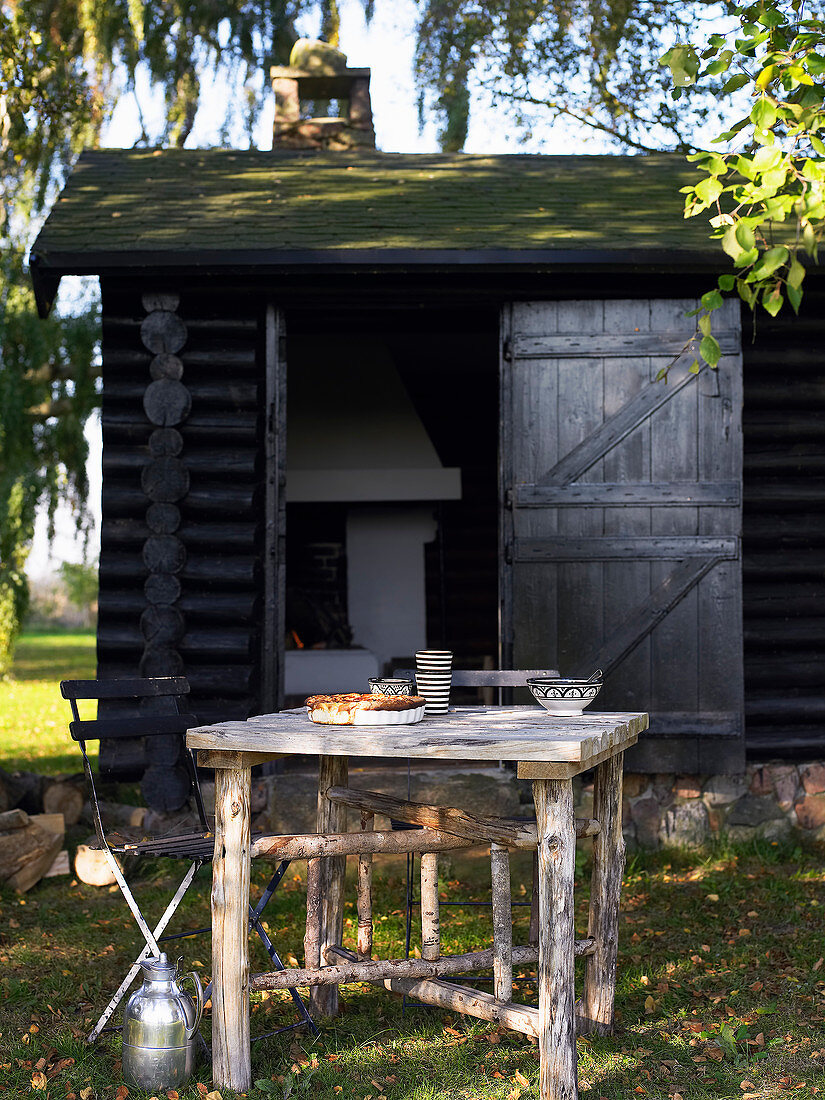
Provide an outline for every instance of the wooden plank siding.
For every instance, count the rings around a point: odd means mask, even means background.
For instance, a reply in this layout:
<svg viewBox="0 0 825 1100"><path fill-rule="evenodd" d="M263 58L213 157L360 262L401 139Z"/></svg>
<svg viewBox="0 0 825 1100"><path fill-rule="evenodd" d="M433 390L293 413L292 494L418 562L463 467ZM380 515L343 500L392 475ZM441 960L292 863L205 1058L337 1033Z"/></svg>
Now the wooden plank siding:
<svg viewBox="0 0 825 1100"><path fill-rule="evenodd" d="M599 709L649 709L652 735L630 753L629 766L644 770L733 771L744 762L741 635L740 519L741 435L741 363L738 303L728 303L715 322L724 353L718 372L690 373L691 300L637 300L516 303L504 310L502 352L502 581L503 663L514 668L549 663L568 675L587 675L599 666L607 673ZM654 381L660 367L675 360L667 383Z"/></svg>
<svg viewBox="0 0 825 1100"><path fill-rule="evenodd" d="M157 567L146 551L154 535L147 512L159 493L147 485L146 471L153 459L157 428L148 418L144 400L157 360L141 338L146 288L103 282L102 374L103 485L98 640L98 677L185 674L192 688L187 707L202 721L245 717L259 708L263 585L261 567L265 512L262 480L266 399L263 310L254 295L231 295L217 289L181 294L176 313L185 328L185 342L176 355L182 365L180 381L191 398L191 408L173 430L179 434L176 474L186 482L161 498L173 500L161 549L163 582L170 590L161 596L164 624L173 616L179 627L155 660L149 660L147 610L155 607L152 573ZM140 773L140 752L110 751L101 743L102 768Z"/></svg>
<svg viewBox="0 0 825 1100"><path fill-rule="evenodd" d="M825 315L825 288L811 278L799 316L759 317L754 333L751 316L743 315L744 399L744 502L743 523L744 585L744 639L747 743L749 755L784 757L822 754L825 716L825 370L822 353L822 319Z"/></svg>

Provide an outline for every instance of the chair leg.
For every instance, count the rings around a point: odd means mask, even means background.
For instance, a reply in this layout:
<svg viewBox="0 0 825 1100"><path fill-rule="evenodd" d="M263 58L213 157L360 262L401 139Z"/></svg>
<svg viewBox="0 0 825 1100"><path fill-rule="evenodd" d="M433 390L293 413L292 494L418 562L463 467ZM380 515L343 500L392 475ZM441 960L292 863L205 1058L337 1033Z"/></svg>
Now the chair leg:
<svg viewBox="0 0 825 1100"><path fill-rule="evenodd" d="M87 1039L89 1045L95 1042L113 1014L138 972L143 961L160 953L156 943L173 916L202 863L200 860L194 860L153 932L149 930L141 913L140 918L141 929L145 937L148 930L147 944L136 960ZM121 888L128 896L129 904L133 914L140 911L124 879ZM148 942L150 938L155 944L154 950ZM113 857L111 862L117 865Z"/></svg>

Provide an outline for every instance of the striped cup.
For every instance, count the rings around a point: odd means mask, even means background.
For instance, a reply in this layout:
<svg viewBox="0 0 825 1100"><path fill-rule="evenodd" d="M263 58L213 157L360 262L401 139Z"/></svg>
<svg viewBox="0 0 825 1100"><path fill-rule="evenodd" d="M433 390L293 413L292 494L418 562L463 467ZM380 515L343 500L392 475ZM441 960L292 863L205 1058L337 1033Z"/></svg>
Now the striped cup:
<svg viewBox="0 0 825 1100"><path fill-rule="evenodd" d="M444 714L448 713L453 652L444 650L422 650L415 653L417 692L426 699L425 714L432 715Z"/></svg>

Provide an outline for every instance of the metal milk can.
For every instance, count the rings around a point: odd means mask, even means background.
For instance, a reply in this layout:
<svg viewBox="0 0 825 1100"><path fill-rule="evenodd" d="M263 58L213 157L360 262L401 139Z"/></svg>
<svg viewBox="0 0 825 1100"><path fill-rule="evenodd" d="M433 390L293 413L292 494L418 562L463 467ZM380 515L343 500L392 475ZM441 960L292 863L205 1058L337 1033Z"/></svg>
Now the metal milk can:
<svg viewBox="0 0 825 1100"><path fill-rule="evenodd" d="M177 981L177 966L169 961L165 952L158 957L150 958L141 963L144 984L130 998L124 1014L123 1027L122 1070L125 1079L150 1091L180 1087L186 1082L194 1067L196 1034L203 1008L203 991L197 975L192 973ZM182 984L190 978L195 986L196 1002L182 990Z"/></svg>

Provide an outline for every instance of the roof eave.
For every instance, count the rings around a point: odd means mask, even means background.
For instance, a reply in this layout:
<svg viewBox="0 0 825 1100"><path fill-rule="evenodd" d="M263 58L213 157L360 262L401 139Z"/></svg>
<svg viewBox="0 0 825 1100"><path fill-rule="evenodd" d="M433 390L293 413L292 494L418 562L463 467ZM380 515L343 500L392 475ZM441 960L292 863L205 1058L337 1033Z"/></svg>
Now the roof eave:
<svg viewBox="0 0 825 1100"><path fill-rule="evenodd" d="M266 249L173 251L168 249L101 251L31 251L30 266L39 315L47 316L53 304L62 275L108 275L123 271L162 269L167 275L175 272L272 273L314 271L325 268L340 274L349 272L402 272L408 269L421 273L445 273L452 269L476 273L492 268L501 271L547 273L588 268L594 271L616 270L658 273L709 274L718 272L724 261L718 251L655 248L589 249L346 249L288 250Z"/></svg>

